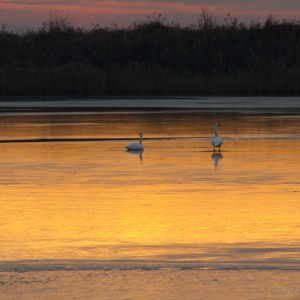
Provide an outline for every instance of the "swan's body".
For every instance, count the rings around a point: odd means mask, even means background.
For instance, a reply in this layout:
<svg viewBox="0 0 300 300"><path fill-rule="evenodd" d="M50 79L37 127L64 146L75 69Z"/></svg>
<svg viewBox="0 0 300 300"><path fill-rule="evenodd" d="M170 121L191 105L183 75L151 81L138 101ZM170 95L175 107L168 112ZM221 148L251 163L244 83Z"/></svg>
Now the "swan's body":
<svg viewBox="0 0 300 300"><path fill-rule="evenodd" d="M215 152L216 148L219 148L219 152L221 149L221 147L223 143L223 141L219 136L217 129L219 127L221 127L221 123L220 125L219 123L214 125L214 132L215 136L211 141L211 143L214 149Z"/></svg>
<svg viewBox="0 0 300 300"><path fill-rule="evenodd" d="M137 143L132 143L125 147L129 151L134 151L143 150L144 148L142 139L143 137L143 133L141 132L139 132L139 142Z"/></svg>

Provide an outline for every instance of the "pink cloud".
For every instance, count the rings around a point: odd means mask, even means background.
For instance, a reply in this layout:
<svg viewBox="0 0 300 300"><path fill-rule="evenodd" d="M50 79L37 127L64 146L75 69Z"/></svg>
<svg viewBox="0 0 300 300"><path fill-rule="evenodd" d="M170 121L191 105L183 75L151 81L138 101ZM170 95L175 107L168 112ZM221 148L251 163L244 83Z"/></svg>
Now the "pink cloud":
<svg viewBox="0 0 300 300"><path fill-rule="evenodd" d="M37 26L49 18L49 12L53 10L66 15L71 16L74 24L81 26L88 26L101 20L108 24L114 22L129 23L136 20L143 19L148 15L155 13L160 13L168 17L170 16L187 19L190 18L190 22L194 22L201 12L204 5L192 0L187 0L188 2L155 2L145 1L141 2L137 1L130 2L114 0L115 1L95 1L91 0L87 1L77 0L65 2L54 0L48 0L48 2L41 2L38 0L26 0L25 2L21 0L3 0L0 4L0 22L8 24L8 26ZM250 18L265 17L272 14L281 18L300 18L300 9L282 11L278 7L274 6L268 10L262 6L260 10L259 7L250 4L246 5L234 0L232 4L224 5L224 1L219 1L215 0L210 2L215 4L207 5L210 1L206 1L205 7L215 15L225 17L228 12L233 16Z"/></svg>

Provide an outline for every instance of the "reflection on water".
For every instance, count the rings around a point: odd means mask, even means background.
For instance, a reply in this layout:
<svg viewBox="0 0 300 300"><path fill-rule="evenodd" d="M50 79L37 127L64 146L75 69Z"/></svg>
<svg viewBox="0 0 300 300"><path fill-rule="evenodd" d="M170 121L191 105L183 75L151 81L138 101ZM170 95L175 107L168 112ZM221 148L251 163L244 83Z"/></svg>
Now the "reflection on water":
<svg viewBox="0 0 300 300"><path fill-rule="evenodd" d="M218 167L219 161L222 160L223 157L221 153L219 152L214 152L212 156L212 158L214 161L214 166L216 170Z"/></svg>
<svg viewBox="0 0 300 300"><path fill-rule="evenodd" d="M190 114L102 115L27 117L1 117L1 140L48 138L79 138L84 140L78 141L24 143L2 143L0 149L1 164L0 175L1 194L0 227L1 260L42 259L150 259L184 261L245 262L249 261L274 263L279 262L294 264L298 262L300 243L300 205L299 116L269 116L215 115L190 113ZM222 122L222 135L225 143L221 153L212 153L210 141L212 136L211 129L216 120ZM136 139L136 133L142 127L147 136L144 142L145 151L136 153L124 151L124 144ZM112 140L87 141L83 139L97 137Z"/></svg>
<svg viewBox="0 0 300 300"><path fill-rule="evenodd" d="M125 151L128 153L132 155L138 155L141 162L143 162L143 154L144 150L132 150L130 151Z"/></svg>

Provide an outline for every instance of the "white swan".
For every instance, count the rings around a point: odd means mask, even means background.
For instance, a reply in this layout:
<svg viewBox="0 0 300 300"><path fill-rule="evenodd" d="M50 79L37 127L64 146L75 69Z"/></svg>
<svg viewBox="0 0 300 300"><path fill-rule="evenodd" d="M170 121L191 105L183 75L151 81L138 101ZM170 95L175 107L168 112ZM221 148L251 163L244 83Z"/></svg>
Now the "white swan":
<svg viewBox="0 0 300 300"><path fill-rule="evenodd" d="M215 152L215 148L219 148L219 152L221 149L221 147L223 143L223 141L219 136L217 129L219 127L221 127L221 124L218 123L214 125L214 132L215 136L211 141L212 146L213 146Z"/></svg>
<svg viewBox="0 0 300 300"><path fill-rule="evenodd" d="M142 139L143 137L143 133L141 132L139 132L139 142L137 143L132 143L125 147L125 149L126 147L128 151L132 151L143 150L144 148Z"/></svg>

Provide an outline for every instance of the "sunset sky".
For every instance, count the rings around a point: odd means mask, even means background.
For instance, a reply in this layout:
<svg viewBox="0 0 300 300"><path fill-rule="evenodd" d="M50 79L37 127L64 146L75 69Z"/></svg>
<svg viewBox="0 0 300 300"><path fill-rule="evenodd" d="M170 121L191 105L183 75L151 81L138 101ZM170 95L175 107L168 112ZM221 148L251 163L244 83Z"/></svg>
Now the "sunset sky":
<svg viewBox="0 0 300 300"><path fill-rule="evenodd" d="M94 24L109 25L116 23L120 25L124 25L129 24L134 21L144 20L146 16L155 13L161 13L170 20L175 20L181 22L195 22L202 8L206 8L220 19L224 18L228 12L233 16L237 17L241 20L253 20L262 19L271 14L279 18L300 19L300 0L294 0L201 0L134 0L130 1L126 0L114 0L110 1L104 0L0 0L0 24L6 24L8 28L19 29L34 26L38 26L49 18L50 13L54 13L64 15L68 15L74 25L88 27Z"/></svg>

